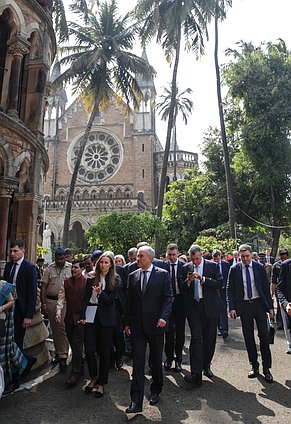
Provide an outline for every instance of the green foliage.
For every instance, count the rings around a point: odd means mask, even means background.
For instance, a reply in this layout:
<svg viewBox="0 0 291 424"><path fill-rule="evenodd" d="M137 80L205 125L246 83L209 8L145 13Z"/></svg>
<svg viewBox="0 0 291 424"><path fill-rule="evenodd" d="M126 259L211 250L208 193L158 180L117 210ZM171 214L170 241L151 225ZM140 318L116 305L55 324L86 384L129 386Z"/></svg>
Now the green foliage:
<svg viewBox="0 0 291 424"><path fill-rule="evenodd" d="M128 249L135 246L142 241L146 241L153 246L156 235L165 239L165 228L158 218L147 212L141 214L137 214L133 212L115 212L98 217L95 225L91 226L85 233L85 236L91 248L93 248L97 245L102 245L104 250L111 250L116 254L123 254L126 258Z"/></svg>
<svg viewBox="0 0 291 424"><path fill-rule="evenodd" d="M225 197L221 197L219 186L216 181L212 180L207 172L202 172L197 166L195 169L186 171L184 178L171 184L169 190L165 195L166 202L163 212L163 220L171 237L173 242L176 242L181 250L186 251L198 235L203 229L219 225L227 221L227 206Z"/></svg>
<svg viewBox="0 0 291 424"><path fill-rule="evenodd" d="M47 254L48 253L48 249L41 246L37 244L37 257L36 259L40 257L42 257L43 254Z"/></svg>
<svg viewBox="0 0 291 424"><path fill-rule="evenodd" d="M236 240L232 239L216 239L218 238L212 236L208 237L204 236L200 236L195 240L195 244L199 245L203 251L204 252L208 252L211 254L214 249L218 249L222 252L223 256L225 256L230 253L237 248Z"/></svg>

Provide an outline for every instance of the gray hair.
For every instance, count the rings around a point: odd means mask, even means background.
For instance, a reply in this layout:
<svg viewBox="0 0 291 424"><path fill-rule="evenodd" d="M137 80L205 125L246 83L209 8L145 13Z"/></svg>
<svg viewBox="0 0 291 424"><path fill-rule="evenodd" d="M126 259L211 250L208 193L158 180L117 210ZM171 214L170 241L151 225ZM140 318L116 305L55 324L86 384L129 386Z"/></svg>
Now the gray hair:
<svg viewBox="0 0 291 424"><path fill-rule="evenodd" d="M137 250L139 250L135 247L133 247L129 249L128 252L128 257L130 255L137 254Z"/></svg>
<svg viewBox="0 0 291 424"><path fill-rule="evenodd" d="M250 251L248 252L252 253L252 249L251 246L250 246L246 244L243 244L239 246L239 253L246 251Z"/></svg>
<svg viewBox="0 0 291 424"><path fill-rule="evenodd" d="M197 253L202 253L200 246L194 244L192 245L191 246L189 250L189 256L195 255Z"/></svg>
<svg viewBox="0 0 291 424"><path fill-rule="evenodd" d="M150 256L152 260L154 259L155 255L155 250L153 248L148 245L143 245L145 246L141 246L138 250L139 253L139 251L143 251L149 256Z"/></svg>

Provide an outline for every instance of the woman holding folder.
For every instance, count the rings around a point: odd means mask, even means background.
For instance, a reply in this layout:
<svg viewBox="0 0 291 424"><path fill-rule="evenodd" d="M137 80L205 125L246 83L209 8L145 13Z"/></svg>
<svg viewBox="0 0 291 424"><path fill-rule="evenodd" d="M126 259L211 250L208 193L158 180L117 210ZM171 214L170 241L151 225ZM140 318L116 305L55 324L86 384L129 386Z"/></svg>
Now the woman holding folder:
<svg viewBox="0 0 291 424"><path fill-rule="evenodd" d="M103 396L105 383L107 385L110 365L110 355L114 328L116 319L115 312L115 299L117 295L119 285L118 282L118 277L115 271L114 260L114 256L112 252L104 252L100 257L96 265L94 277L87 280L83 301L83 305L80 323L85 324L85 334L84 341L86 357L91 380L85 388L85 393L91 393L95 387L97 389L95 397L99 398ZM97 352L99 356L99 373L97 363Z"/></svg>

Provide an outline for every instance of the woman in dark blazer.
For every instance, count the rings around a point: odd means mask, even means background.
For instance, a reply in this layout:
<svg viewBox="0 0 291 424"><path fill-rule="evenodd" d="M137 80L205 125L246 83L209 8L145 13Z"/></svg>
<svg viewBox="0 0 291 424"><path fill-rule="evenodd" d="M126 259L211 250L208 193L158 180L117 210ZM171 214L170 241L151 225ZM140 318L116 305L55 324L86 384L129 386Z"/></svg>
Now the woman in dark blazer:
<svg viewBox="0 0 291 424"><path fill-rule="evenodd" d="M83 301L81 317L81 323L85 324L85 331L84 340L86 357L91 381L85 388L85 393L91 393L94 387L98 388L94 397L102 397L104 393L104 386L108 381L108 376L110 365L110 355L114 329L116 322L116 316L115 301L117 290L117 277L114 264L114 256L112 252L104 252L100 257L96 265L94 277L87 280ZM92 322L86 322L86 310L88 306L98 307ZM99 373L97 363L97 352L99 355Z"/></svg>

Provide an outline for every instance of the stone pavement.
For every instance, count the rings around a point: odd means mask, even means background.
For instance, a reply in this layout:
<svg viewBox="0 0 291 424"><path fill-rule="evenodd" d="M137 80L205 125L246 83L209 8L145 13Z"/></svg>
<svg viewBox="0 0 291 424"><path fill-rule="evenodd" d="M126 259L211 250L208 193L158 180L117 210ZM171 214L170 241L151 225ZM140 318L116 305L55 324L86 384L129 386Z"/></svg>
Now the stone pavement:
<svg viewBox="0 0 291 424"><path fill-rule="evenodd" d="M241 331L240 320L231 321L230 337L225 341L219 338L212 368L215 375L212 381L204 377L202 387L198 389L189 387L183 380L182 375L171 372L165 373L165 383L160 402L157 406L150 406L148 402L150 376L147 375L143 415L136 416L131 422L139 424L160 422L165 423L225 424L232 423L265 424L291 423L291 355L286 355L286 344L282 330L276 332L275 343L272 347L273 361L272 371L274 378L274 384L267 384L261 376L257 379L251 380L247 378L249 367ZM70 423L93 424L125 423L127 421L124 411L129 402L129 391L131 368L131 361L127 359L127 363L121 371L111 370L105 397L96 400L93 395L85 395L82 391L83 380L76 388L65 389L65 375L48 368L45 378L34 381L21 390L0 400L0 423L58 424ZM185 347L184 366L185 372L189 372L188 348ZM187 347L189 343L189 337L187 337Z"/></svg>

